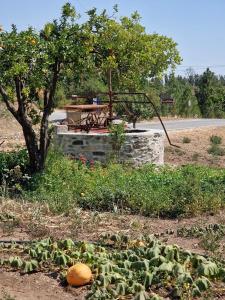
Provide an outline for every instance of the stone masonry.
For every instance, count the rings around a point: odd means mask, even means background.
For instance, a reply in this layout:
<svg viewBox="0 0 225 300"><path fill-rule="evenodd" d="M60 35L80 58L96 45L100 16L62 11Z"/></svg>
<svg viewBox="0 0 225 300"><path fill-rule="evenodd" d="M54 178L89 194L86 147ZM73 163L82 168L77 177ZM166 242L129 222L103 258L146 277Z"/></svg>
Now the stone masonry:
<svg viewBox="0 0 225 300"><path fill-rule="evenodd" d="M55 131L54 144L64 153L68 155L72 155L73 157L78 158L82 155L86 157L89 160L99 161L105 163L111 158L113 157L114 152L110 135L107 133L89 133L68 131L66 125L58 125ZM153 163L161 166L164 162L164 132L161 130L145 130L147 131L133 132L126 133L125 141L120 151L119 159L124 162L128 162L136 166L142 165L146 163Z"/></svg>

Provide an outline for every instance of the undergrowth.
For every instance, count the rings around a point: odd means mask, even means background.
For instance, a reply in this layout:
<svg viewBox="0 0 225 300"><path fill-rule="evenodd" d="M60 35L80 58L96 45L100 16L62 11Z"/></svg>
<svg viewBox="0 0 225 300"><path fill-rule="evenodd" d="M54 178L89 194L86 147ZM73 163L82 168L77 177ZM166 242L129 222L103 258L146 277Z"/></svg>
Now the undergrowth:
<svg viewBox="0 0 225 300"><path fill-rule="evenodd" d="M225 170L190 165L178 168L164 167L156 167L152 165L146 165L140 168L136 169L120 164L110 163L104 167L99 164L93 166L84 165L79 162L70 159L58 153L51 152L48 157L45 171L27 179L25 183L20 181L18 182L13 178L17 191L19 191L21 197L31 201L37 201L43 203L47 203L52 211L57 212L66 212L77 206L87 209L102 211L108 211L136 213L148 216L157 216L174 218L183 215L193 215L204 212L214 212L220 209L224 206L225 174ZM11 192L15 192L14 188Z"/></svg>

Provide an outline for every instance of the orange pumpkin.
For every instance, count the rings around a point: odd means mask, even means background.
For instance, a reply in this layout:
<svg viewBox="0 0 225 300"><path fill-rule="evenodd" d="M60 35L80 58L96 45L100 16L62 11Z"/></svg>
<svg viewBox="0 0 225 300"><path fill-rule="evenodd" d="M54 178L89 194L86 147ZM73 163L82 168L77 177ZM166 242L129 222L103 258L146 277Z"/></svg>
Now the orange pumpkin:
<svg viewBox="0 0 225 300"><path fill-rule="evenodd" d="M90 268L86 265L82 263L77 263L68 269L67 274L67 281L69 285L76 286L81 286L86 284L90 282L92 277L92 273Z"/></svg>

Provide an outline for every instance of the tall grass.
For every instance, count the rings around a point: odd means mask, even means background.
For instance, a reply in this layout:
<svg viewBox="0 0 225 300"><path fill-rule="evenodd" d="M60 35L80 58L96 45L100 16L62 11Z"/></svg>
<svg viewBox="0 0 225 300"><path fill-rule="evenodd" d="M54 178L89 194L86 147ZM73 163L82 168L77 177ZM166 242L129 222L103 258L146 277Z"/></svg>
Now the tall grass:
<svg viewBox="0 0 225 300"><path fill-rule="evenodd" d="M23 197L33 201L47 202L51 209L58 212L66 212L75 206L102 211L120 210L133 213L138 213L149 216L176 217L180 215L193 215L199 213L216 211L224 206L225 178L225 170L213 169L206 167L198 167L191 165L175 169L168 167L155 167L151 165L147 165L139 169L135 169L112 163L104 167L97 165L91 169L60 154L56 153L51 153L48 158L46 170L41 174L34 176L29 184L27 189L23 192Z"/></svg>

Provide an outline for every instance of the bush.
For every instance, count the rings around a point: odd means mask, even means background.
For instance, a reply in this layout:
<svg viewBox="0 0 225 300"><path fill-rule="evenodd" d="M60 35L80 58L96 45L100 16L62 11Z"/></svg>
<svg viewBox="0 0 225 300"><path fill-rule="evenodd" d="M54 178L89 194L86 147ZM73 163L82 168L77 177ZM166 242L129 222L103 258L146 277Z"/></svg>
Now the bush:
<svg viewBox="0 0 225 300"><path fill-rule="evenodd" d="M214 144L207 150L209 154L211 154L215 156L224 156L225 154L225 149L220 147L216 144Z"/></svg>
<svg viewBox="0 0 225 300"><path fill-rule="evenodd" d="M216 135L212 135L210 138L210 140L211 144L216 145L217 145L221 144L222 140L222 137Z"/></svg>
<svg viewBox="0 0 225 300"><path fill-rule="evenodd" d="M191 141L191 139L187 137L183 137L182 142L185 143L190 143Z"/></svg>
<svg viewBox="0 0 225 300"><path fill-rule="evenodd" d="M28 160L27 151L25 150L19 150L21 151L7 152L0 152L0 184L1 186L6 179L10 185L10 183L14 184L16 180L17 175L19 175L19 171L22 177L27 171L28 173Z"/></svg>
<svg viewBox="0 0 225 300"><path fill-rule="evenodd" d="M95 164L94 168L90 168L67 158L61 154L51 153L48 158L46 170L42 174L38 174L33 177L28 189L23 192L23 196L29 200L47 202L53 211L62 212L68 211L75 206L101 211L114 211L116 210L142 214L148 216L176 217L180 215L193 215L200 212L216 211L224 205L225 177L225 170L212 169L205 167L187 166L174 169L167 167L157 168L151 165L147 165L137 169L126 167L120 164L111 163L104 167Z"/></svg>

